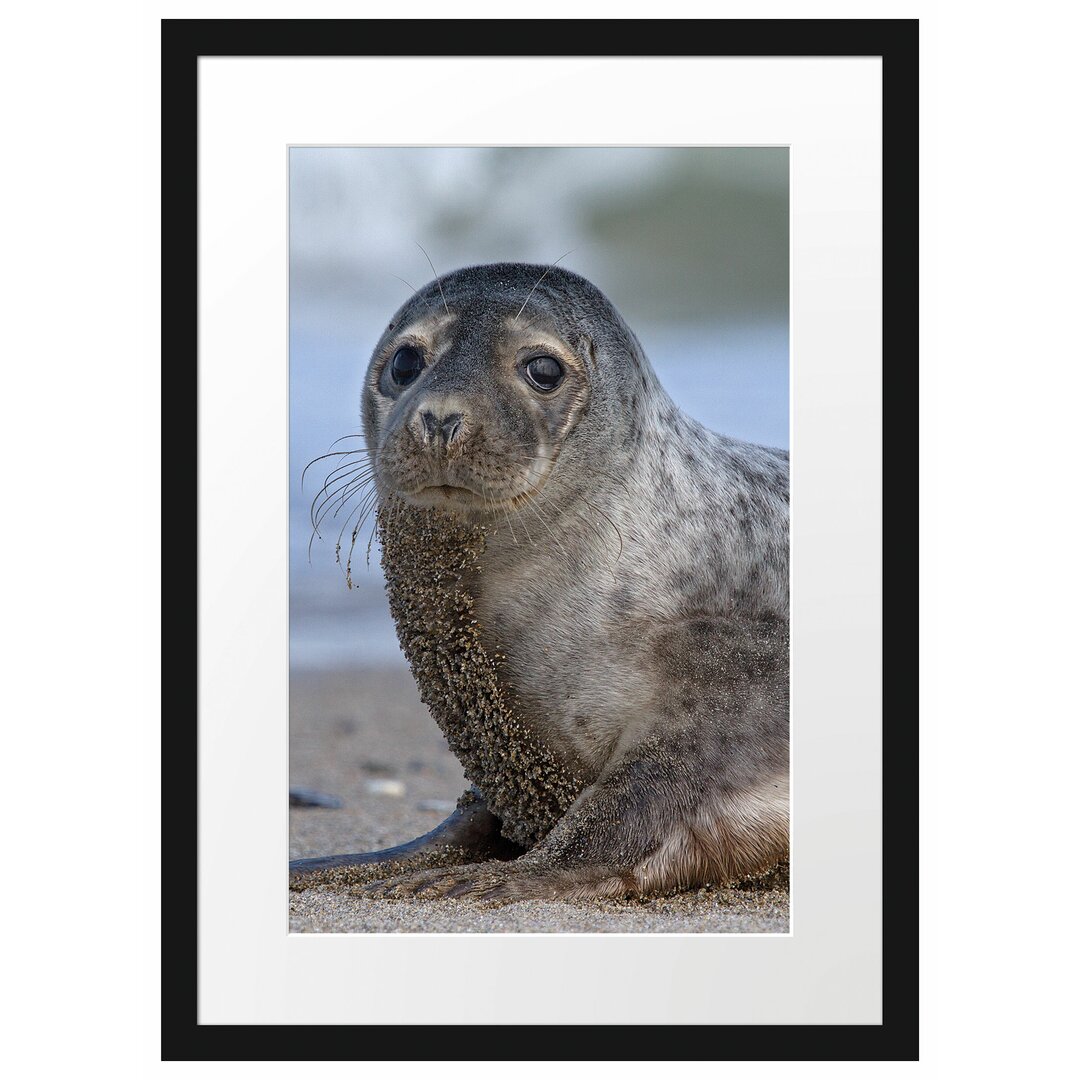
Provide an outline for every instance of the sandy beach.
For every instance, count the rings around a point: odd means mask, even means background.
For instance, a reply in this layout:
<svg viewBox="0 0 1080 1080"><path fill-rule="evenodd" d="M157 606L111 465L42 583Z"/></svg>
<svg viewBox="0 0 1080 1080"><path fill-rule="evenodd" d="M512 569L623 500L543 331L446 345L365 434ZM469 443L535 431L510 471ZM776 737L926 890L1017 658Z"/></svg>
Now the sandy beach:
<svg viewBox="0 0 1080 1080"><path fill-rule="evenodd" d="M430 830L445 817L467 785L461 769L419 698L406 667L293 672L290 688L290 784L341 799L340 808L292 807L290 811L290 858L373 850L397 844ZM500 933L505 932L636 932L783 933L788 931L789 901L786 879L777 879L737 889L706 888L676 896L644 900L580 903L525 901L496 907L466 900L367 899L338 888L321 886L290 895L290 929L294 932L335 933L380 932Z"/></svg>

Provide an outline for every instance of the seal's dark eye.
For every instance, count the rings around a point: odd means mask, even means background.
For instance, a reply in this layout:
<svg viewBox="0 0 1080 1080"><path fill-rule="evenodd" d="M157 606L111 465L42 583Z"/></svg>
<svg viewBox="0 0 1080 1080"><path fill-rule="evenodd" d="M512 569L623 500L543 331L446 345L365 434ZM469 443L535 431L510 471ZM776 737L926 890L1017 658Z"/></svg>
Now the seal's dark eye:
<svg viewBox="0 0 1080 1080"><path fill-rule="evenodd" d="M404 346L396 351L390 363L390 372L393 382L399 386L405 386L413 382L423 369L424 363L422 355L417 349L410 346Z"/></svg>
<svg viewBox="0 0 1080 1080"><path fill-rule="evenodd" d="M538 356L530 360L525 368L525 373L530 383L538 389L545 392L553 391L562 381L564 374L563 366L554 358L549 356Z"/></svg>

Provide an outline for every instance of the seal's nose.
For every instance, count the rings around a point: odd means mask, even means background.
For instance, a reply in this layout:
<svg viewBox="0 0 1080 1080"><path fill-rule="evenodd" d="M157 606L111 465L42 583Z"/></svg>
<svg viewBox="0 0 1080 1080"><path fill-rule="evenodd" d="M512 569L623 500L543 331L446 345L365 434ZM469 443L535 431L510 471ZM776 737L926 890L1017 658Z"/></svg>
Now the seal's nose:
<svg viewBox="0 0 1080 1080"><path fill-rule="evenodd" d="M419 414L426 442L441 440L444 445L448 447L463 433L463 415L459 412L452 412L440 415L430 410L421 410Z"/></svg>

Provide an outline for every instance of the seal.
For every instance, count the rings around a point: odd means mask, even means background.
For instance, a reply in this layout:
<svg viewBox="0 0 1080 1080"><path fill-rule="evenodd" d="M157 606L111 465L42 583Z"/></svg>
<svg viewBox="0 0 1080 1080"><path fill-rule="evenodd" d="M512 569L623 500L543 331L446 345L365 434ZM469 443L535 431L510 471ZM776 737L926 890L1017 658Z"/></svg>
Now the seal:
<svg viewBox="0 0 1080 1080"><path fill-rule="evenodd" d="M452 815L429 835L384 851L294 861L289 867L292 888L327 882L352 884L371 895L470 896L499 901L533 898L592 899L660 894L708 884L731 884L767 874L788 856L788 454L713 433L680 411L663 388L634 333L593 284L562 267L496 263L449 272L418 291L394 315L372 354L361 398L366 450L349 452L328 495L374 509L392 616L423 699L472 784Z"/></svg>

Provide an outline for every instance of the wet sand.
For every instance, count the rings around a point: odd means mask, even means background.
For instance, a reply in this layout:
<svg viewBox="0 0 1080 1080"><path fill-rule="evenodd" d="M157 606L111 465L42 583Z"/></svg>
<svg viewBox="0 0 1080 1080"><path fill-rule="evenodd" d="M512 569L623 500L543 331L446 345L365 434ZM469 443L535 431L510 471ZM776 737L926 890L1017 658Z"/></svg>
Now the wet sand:
<svg viewBox="0 0 1080 1080"><path fill-rule="evenodd" d="M430 830L444 818L467 785L461 769L420 700L406 667L293 673L290 686L290 785L338 797L341 808L291 807L290 812L290 854L292 858L377 849L398 844ZM615 932L785 933L788 929L788 890L783 880L737 889L707 888L675 896L647 900L580 903L525 901L496 907L466 900L368 899L325 885L290 895L290 929L294 932L337 933L372 932Z"/></svg>

